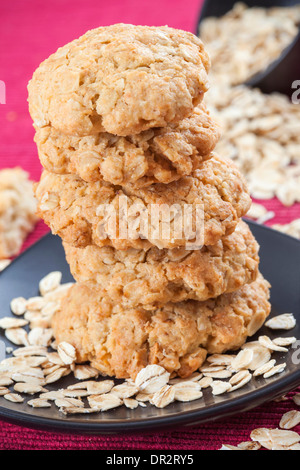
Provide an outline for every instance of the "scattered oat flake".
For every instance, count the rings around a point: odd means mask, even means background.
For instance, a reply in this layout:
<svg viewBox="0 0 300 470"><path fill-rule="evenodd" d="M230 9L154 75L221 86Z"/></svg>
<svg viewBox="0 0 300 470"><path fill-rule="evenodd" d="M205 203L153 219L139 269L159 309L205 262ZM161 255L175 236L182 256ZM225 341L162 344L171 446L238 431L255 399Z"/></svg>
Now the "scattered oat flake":
<svg viewBox="0 0 300 470"><path fill-rule="evenodd" d="M300 437L298 433L289 430L273 429L260 428L253 431L250 436L252 440L260 443L261 445L269 450L272 450L279 446L284 447L289 447L299 443L300 441Z"/></svg>
<svg viewBox="0 0 300 470"><path fill-rule="evenodd" d="M122 405L123 401L116 395L109 393L110 394L100 395L93 395L88 397L88 402L90 406L92 409L96 409L100 411L107 411L111 409L113 409Z"/></svg>
<svg viewBox="0 0 300 470"><path fill-rule="evenodd" d="M230 383L221 381L213 381L213 383L211 384L213 396L214 394L215 396L223 394L229 391L232 387Z"/></svg>
<svg viewBox="0 0 300 470"><path fill-rule="evenodd" d="M296 320L293 314L291 313L286 313L272 318L265 323L265 327L266 326L271 329L278 330L280 329L284 330L288 330L293 329L296 325Z"/></svg>
<svg viewBox="0 0 300 470"><path fill-rule="evenodd" d="M11 260L9 259L4 259L0 260L0 272L1 272L5 269L11 264Z"/></svg>
<svg viewBox="0 0 300 470"><path fill-rule="evenodd" d="M18 382L18 383L21 382L29 383L41 386L41 387L46 385L46 381L42 378L33 377L29 375L25 375L21 373L13 373L12 376L13 381Z"/></svg>
<svg viewBox="0 0 300 470"><path fill-rule="evenodd" d="M67 372L69 372L67 368L65 368L61 367L50 374L46 377L46 384L49 384L54 383L59 380L64 376L65 376Z"/></svg>
<svg viewBox="0 0 300 470"><path fill-rule="evenodd" d="M58 344L57 348L57 352L60 358L63 362L64 364L69 365L73 364L75 362L76 358L76 349L70 344L66 342L62 342Z"/></svg>
<svg viewBox="0 0 300 470"><path fill-rule="evenodd" d="M251 377L251 375L248 370L241 370L233 376L232 377L229 381L229 382L231 385L235 385L239 383L239 382L243 380L250 375Z"/></svg>
<svg viewBox="0 0 300 470"><path fill-rule="evenodd" d="M248 217L252 219L259 219L265 216L268 212L266 208L262 205L257 203L252 202L251 206L249 210L246 215Z"/></svg>
<svg viewBox="0 0 300 470"><path fill-rule="evenodd" d="M210 372L205 372L204 375L205 377L209 377L215 379L224 379L229 378L232 376L232 372L228 370L220 370L222 371Z"/></svg>
<svg viewBox="0 0 300 470"><path fill-rule="evenodd" d="M243 387L250 382L252 378L252 375L249 371L239 382L233 385L232 385L231 389L228 390L228 392L232 392L239 389Z"/></svg>
<svg viewBox="0 0 300 470"><path fill-rule="evenodd" d="M232 361L232 360L236 357L232 355L218 354L213 354L213 355L207 357L207 362L214 365L227 366L231 365Z"/></svg>
<svg viewBox="0 0 300 470"><path fill-rule="evenodd" d="M263 375L271 370L275 366L276 362L276 361L274 358L267 363L260 367L254 371L253 376L256 377Z"/></svg>
<svg viewBox="0 0 300 470"><path fill-rule="evenodd" d="M43 369L43 372L45 376L46 377L52 374L56 371L60 369L62 367L58 365L51 365L51 367L48 367L46 364Z"/></svg>
<svg viewBox="0 0 300 470"><path fill-rule="evenodd" d="M82 400L73 398L59 398L54 401L55 405L59 408L71 408L76 407L83 408L84 406L84 402L83 404Z"/></svg>
<svg viewBox="0 0 300 470"><path fill-rule="evenodd" d="M280 397L274 399L273 401L277 403L280 403L288 401L288 397L284 395Z"/></svg>
<svg viewBox="0 0 300 470"><path fill-rule="evenodd" d="M238 447L227 444L223 444L221 448L218 450L223 451L227 451L229 450L233 451L231 450L239 451L243 449L238 448Z"/></svg>
<svg viewBox="0 0 300 470"><path fill-rule="evenodd" d="M8 388L4 387L5 386L0 386L0 396L2 396L6 395L10 393Z"/></svg>
<svg viewBox="0 0 300 470"><path fill-rule="evenodd" d="M201 388L201 389L205 389L211 386L213 382L213 379L209 377L205 377L198 382Z"/></svg>
<svg viewBox="0 0 300 470"><path fill-rule="evenodd" d="M64 366L64 363L59 356L60 355L56 352L51 352L53 353L47 353L47 358L49 362L50 363L61 366Z"/></svg>
<svg viewBox="0 0 300 470"><path fill-rule="evenodd" d="M5 330L5 335L8 340L14 344L18 346L26 346L29 344L28 341L28 335L25 329L21 328L9 328Z"/></svg>
<svg viewBox="0 0 300 470"><path fill-rule="evenodd" d="M135 409L139 406L139 402L137 400L130 398L125 398L124 400L124 404L127 408L131 409Z"/></svg>
<svg viewBox="0 0 300 470"><path fill-rule="evenodd" d="M62 407L64 408L60 408L60 413L61 411L64 415L85 414L89 414L96 413L99 411L100 411L99 409L95 408L91 408L69 407ZM107 411L105 410L101 410L102 411Z"/></svg>
<svg viewBox="0 0 300 470"><path fill-rule="evenodd" d="M27 300L23 297L20 297L13 299L10 304L11 309L12 313L18 316L20 315L24 315L25 311L26 313L27 306L26 308Z"/></svg>
<svg viewBox="0 0 300 470"><path fill-rule="evenodd" d="M201 391L201 386L196 382L186 382L182 384L178 384L174 386L175 394L175 400L177 401L184 402L188 402L193 401L199 399L203 397L203 393Z"/></svg>
<svg viewBox="0 0 300 470"><path fill-rule="evenodd" d="M39 288L40 292L43 296L53 291L59 287L61 282L62 277L62 273L58 271L56 271L50 273L41 280L39 284Z"/></svg>
<svg viewBox="0 0 300 470"><path fill-rule="evenodd" d="M61 284L59 287L54 290L49 292L50 293L45 294L44 298L47 303L52 302L56 302L60 300L74 284L75 283L70 282L70 283Z"/></svg>
<svg viewBox="0 0 300 470"><path fill-rule="evenodd" d="M278 346L286 347L290 346L296 342L298 340L294 337L288 337L286 338L277 338L273 340L273 343L277 345Z"/></svg>
<svg viewBox="0 0 300 470"><path fill-rule="evenodd" d="M141 370L137 375L135 382L136 386L142 391L148 393L155 393L160 390L168 383L170 375L163 367L156 365L149 365Z"/></svg>
<svg viewBox="0 0 300 470"><path fill-rule="evenodd" d="M36 296L28 299L26 305L26 310L31 311L39 312L40 311L45 307L46 303L45 299L44 298L40 296Z"/></svg>
<svg viewBox="0 0 300 470"><path fill-rule="evenodd" d="M86 380L90 378L94 378L99 376L99 371L96 369L90 366L85 365L81 365L77 366L77 364L74 371L74 377L79 380Z"/></svg>
<svg viewBox="0 0 300 470"><path fill-rule="evenodd" d="M14 403L22 403L24 402L24 398L18 394L10 393L9 393L5 395L4 396L5 399Z"/></svg>
<svg viewBox="0 0 300 470"><path fill-rule="evenodd" d="M125 398L129 398L137 394L139 390L139 389L136 385L132 385L128 384L125 382L125 383L118 385L112 388L111 393L116 394L119 398L123 399Z"/></svg>
<svg viewBox="0 0 300 470"><path fill-rule="evenodd" d="M209 364L205 363L200 369L202 373L208 373L217 372L225 370L225 366L223 365L217 365Z"/></svg>
<svg viewBox="0 0 300 470"><path fill-rule="evenodd" d="M62 400L64 397L64 395L62 391L60 390L56 391L51 391L43 393L38 397L41 399L47 400L54 401L61 398Z"/></svg>
<svg viewBox="0 0 300 470"><path fill-rule="evenodd" d="M238 443L238 448L241 450L256 451L260 449L261 448L261 444L259 442L249 441L245 441L247 442L243 442L239 444Z"/></svg>
<svg viewBox="0 0 300 470"><path fill-rule="evenodd" d="M51 403L50 403L46 400L40 399L42 398L36 398L38 399L34 399L27 402L28 405L34 408L47 408L51 407Z"/></svg>
<svg viewBox="0 0 300 470"><path fill-rule="evenodd" d="M95 382L93 381L87 382L87 389L88 393L92 395L109 393L112 389L114 386L114 382L111 380L102 380L104 381ZM80 382L78 385L82 385Z"/></svg>
<svg viewBox="0 0 300 470"><path fill-rule="evenodd" d="M10 317L4 317L0 319L0 328L2 329L19 328L20 328L27 325L28 323L28 321L22 319L18 319Z"/></svg>
<svg viewBox="0 0 300 470"><path fill-rule="evenodd" d="M154 394L151 400L151 404L152 404L158 408L164 408L175 401L175 391L173 386L168 385L164 385L161 389L154 393Z"/></svg>
<svg viewBox="0 0 300 470"><path fill-rule="evenodd" d="M1 387L9 386L13 383L13 379L12 381L11 377L3 375L0 375L0 385Z"/></svg>
<svg viewBox="0 0 300 470"><path fill-rule="evenodd" d="M273 351L284 352L288 352L288 350L287 349L280 346L278 346L267 336L260 336L259 338L259 342L264 346L269 349Z"/></svg>
<svg viewBox="0 0 300 470"><path fill-rule="evenodd" d="M141 392L139 392L136 396L135 398L140 402L148 402L152 399L153 395L154 394L148 394Z"/></svg>
<svg viewBox="0 0 300 470"><path fill-rule="evenodd" d="M291 446L290 446L285 450L295 450L299 451L300 449L300 443L296 443L298 444L295 444Z"/></svg>
<svg viewBox="0 0 300 470"><path fill-rule="evenodd" d="M263 346L258 342L254 342L250 343L246 343L242 348L243 349L251 349L253 352L253 358L251 362L247 368L253 371L261 367L265 364L270 361L271 357L271 352L267 348Z"/></svg>
<svg viewBox="0 0 300 470"><path fill-rule="evenodd" d="M232 368L236 370L247 369L251 363L253 359L253 353L252 349L243 349L245 350L241 350L232 362L231 364Z"/></svg>
<svg viewBox="0 0 300 470"><path fill-rule="evenodd" d="M46 391L42 386L32 383L28 382L26 383L20 382L22 383L16 383L14 386L14 390L19 393L22 393L31 395L43 392L47 392Z"/></svg>
<svg viewBox="0 0 300 470"><path fill-rule="evenodd" d="M25 346L27 347L20 348L13 351L13 355L16 357L36 356L46 356L47 354L47 348L45 347L29 346Z"/></svg>
<svg viewBox="0 0 300 470"><path fill-rule="evenodd" d="M300 406L300 394L298 394L300 393L296 394L293 396L293 400L296 405L299 406Z"/></svg>
<svg viewBox="0 0 300 470"><path fill-rule="evenodd" d="M73 398L77 398L86 397L90 395L88 391L86 390L77 390L79 389L73 390L67 389L62 391L64 397Z"/></svg>
<svg viewBox="0 0 300 470"><path fill-rule="evenodd" d="M48 347L51 343L53 336L53 330L50 328L34 327L36 328L32 328L28 335L28 340L30 345L35 346L37 346Z"/></svg>
<svg viewBox="0 0 300 470"><path fill-rule="evenodd" d="M147 404L145 402L138 401L140 402L138 402L140 407L145 407L143 408L147 407Z"/></svg>
<svg viewBox="0 0 300 470"><path fill-rule="evenodd" d="M283 372L284 371L286 367L286 363L283 363L276 366L275 366L270 370L263 375L264 379L269 378L277 374L279 374Z"/></svg>
<svg viewBox="0 0 300 470"><path fill-rule="evenodd" d="M196 382L202 379L203 378L203 374L201 373L195 373L193 374L187 378L184 379L179 377L172 379L170 379L168 383L171 385L175 385L179 383L192 382Z"/></svg>
<svg viewBox="0 0 300 470"><path fill-rule="evenodd" d="M283 429L289 430L299 425L300 423L300 412L295 410L293 410L284 414L281 419L280 424L280 428Z"/></svg>

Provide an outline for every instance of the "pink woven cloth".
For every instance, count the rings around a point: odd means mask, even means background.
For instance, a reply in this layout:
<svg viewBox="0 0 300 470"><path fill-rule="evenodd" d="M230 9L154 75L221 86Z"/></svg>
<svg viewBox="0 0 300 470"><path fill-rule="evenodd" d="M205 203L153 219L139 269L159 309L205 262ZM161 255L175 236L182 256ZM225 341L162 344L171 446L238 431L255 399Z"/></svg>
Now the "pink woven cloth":
<svg viewBox="0 0 300 470"><path fill-rule="evenodd" d="M0 168L20 166L27 170L36 181L39 177L41 170L33 140L33 130L27 107L27 83L37 65L59 47L82 34L87 30L98 26L121 22L136 24L159 25L167 25L195 32L197 20L202 0L155 0L143 2L139 0L54 0L47 2L40 0L14 0L14 2L0 1L0 80L6 83L6 104L0 104ZM236 444L249 439L251 430L257 427L278 427L281 415L294 408L291 400L281 403L269 403L252 411L225 421L207 424L193 428L179 427L170 431L130 435L86 436L51 433L33 430L8 424L0 421L0 449L44 450L130 450L137 449L160 450L177 449L200 450L219 449L222 443ZM286 223L300 216L300 204L287 209L275 200L265 202L267 209L276 211L276 219L271 222ZM41 237L49 229L41 222L25 243L24 249Z"/></svg>

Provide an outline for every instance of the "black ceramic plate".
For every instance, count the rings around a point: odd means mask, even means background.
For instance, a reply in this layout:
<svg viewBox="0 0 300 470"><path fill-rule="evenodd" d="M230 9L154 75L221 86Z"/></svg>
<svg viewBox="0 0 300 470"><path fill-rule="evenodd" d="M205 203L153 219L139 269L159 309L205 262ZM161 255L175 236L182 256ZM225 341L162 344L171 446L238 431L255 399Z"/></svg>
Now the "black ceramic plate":
<svg viewBox="0 0 300 470"><path fill-rule="evenodd" d="M29 427L35 427L51 430L82 433L101 433L141 431L171 426L190 425L215 420L248 410L288 392L300 384L300 352L291 348L288 354L277 353L278 362L287 362L286 371L267 380L255 379L243 388L225 396L213 397L208 390L204 391L204 399L188 403L175 403L161 410L149 405L145 408L140 407L134 410L129 410L124 407L98 414L65 417L52 405L51 409L34 409L25 404L14 404L0 397L0 418ZM293 312L299 321L294 330L286 332L276 332L281 336L295 336L300 339L300 241L251 222L251 228L261 246L261 271L272 284L272 298L273 314ZM11 298L18 296L30 297L38 294L36 286L41 278L53 269L63 271L63 282L72 280L64 255L60 239L49 234L12 263L0 276L1 317L11 315L9 306ZM65 387L75 380L67 376L58 383L59 387ZM0 339L10 346L12 346L1 333ZM273 337L269 329L266 333ZM259 332L264 335L264 328Z"/></svg>

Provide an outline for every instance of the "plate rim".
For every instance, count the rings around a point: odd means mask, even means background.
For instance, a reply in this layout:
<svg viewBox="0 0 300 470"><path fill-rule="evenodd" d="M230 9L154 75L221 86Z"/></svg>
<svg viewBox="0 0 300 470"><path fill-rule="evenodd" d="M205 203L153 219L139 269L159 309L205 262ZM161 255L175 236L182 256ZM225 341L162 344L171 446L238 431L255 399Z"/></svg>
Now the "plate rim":
<svg viewBox="0 0 300 470"><path fill-rule="evenodd" d="M239 397L233 397L225 401L207 406L198 410L180 411L169 416L163 417L155 416L137 419L132 418L128 419L117 419L113 421L83 421L79 418L69 417L55 418L38 416L11 409L0 405L0 417L2 420L29 428L39 429L47 431L80 434L88 434L95 435L100 434L128 432L148 432L157 429L161 430L175 426L197 425L210 421L215 422L225 418L234 416L238 413L242 413L258 407L268 401L270 401L292 390L298 386L300 382L300 368L291 372L271 383L264 385L256 390L252 390ZM272 232L272 234L288 240L296 245L300 248L300 240L264 225L259 224L249 219L244 220L249 224L258 227L263 231ZM45 235L16 258L12 262L3 272L10 268L22 257L27 254L46 239L54 237L50 232Z"/></svg>

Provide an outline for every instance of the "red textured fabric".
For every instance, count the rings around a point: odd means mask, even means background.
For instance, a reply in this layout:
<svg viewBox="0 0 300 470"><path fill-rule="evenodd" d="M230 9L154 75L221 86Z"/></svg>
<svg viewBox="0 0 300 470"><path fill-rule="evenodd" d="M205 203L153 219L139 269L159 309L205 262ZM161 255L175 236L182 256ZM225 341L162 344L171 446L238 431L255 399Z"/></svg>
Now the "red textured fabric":
<svg viewBox="0 0 300 470"><path fill-rule="evenodd" d="M0 104L0 168L19 165L29 171L33 179L38 179L41 171L33 138L33 129L27 109L27 83L38 64L60 46L80 35L87 30L98 26L121 22L137 24L159 25L166 24L194 32L202 0L154 0L150 1L130 0L53 0L49 3L42 0L16 0L12 1L0 0L0 80L6 83L6 104ZM257 427L278 427L281 415L295 407L291 399L283 403L270 403L245 414L224 421L186 429L182 427L171 431L131 435L85 436L50 433L32 430L0 422L0 449L44 450L121 450L146 449L153 450L186 449L190 450L219 449L222 443L236 444L249 438L251 430ZM267 208L276 212L276 218L271 222L286 223L300 216L300 204L287 209L275 200L264 202ZM24 250L48 231L41 221L35 231L24 244Z"/></svg>

